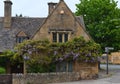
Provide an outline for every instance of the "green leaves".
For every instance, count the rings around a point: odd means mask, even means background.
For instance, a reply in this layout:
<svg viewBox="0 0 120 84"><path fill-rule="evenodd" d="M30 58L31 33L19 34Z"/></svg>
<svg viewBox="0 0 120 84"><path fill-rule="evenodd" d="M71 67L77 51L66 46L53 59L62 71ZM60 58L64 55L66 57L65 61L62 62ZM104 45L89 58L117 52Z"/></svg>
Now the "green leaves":
<svg viewBox="0 0 120 84"><path fill-rule="evenodd" d="M119 26L120 20L119 21L120 17L120 10L117 6L117 2L116 2L113 0L80 0L80 3L78 4L76 4L77 10L75 14L78 16L81 15L83 15L85 21L86 27L86 28L89 32L92 37L95 41L96 42L100 44L101 44L101 45L104 50L104 47L108 46L113 47L116 49L114 50L118 50L120 49L119 44L120 46L120 38L119 40L120 35L118 34L120 31L120 24Z"/></svg>
<svg viewBox="0 0 120 84"><path fill-rule="evenodd" d="M100 49L101 49L100 45L96 43L93 41L85 41L83 37L78 37L80 38L75 38L72 40L65 43L62 43L59 47L59 49L55 49L54 56L55 54L54 60L55 58L57 62L66 61L73 61L77 60L77 61L92 62L96 62L98 57L101 56Z"/></svg>
<svg viewBox="0 0 120 84"><path fill-rule="evenodd" d="M98 57L98 56L102 55L100 53L100 49L101 49L100 45L96 43L93 41L87 41L82 37L77 37L79 38L74 38L74 39L69 41L65 43L50 43L50 42L46 40L38 41L29 40L25 41L24 42L17 45L16 46L14 50L15 51L6 50L8 51L3 52L1 56L5 57L10 60L9 61L13 63L26 61L26 63L30 70L27 71L31 72L41 72L45 70L46 71L50 71L46 69L49 68L51 69L49 70L53 70L48 66L52 64L53 66L57 63L64 61L77 61L92 62L96 62ZM29 56L29 60L25 60L23 57L25 56ZM33 69L34 66L37 69Z"/></svg>
<svg viewBox="0 0 120 84"><path fill-rule="evenodd" d="M1 57L3 57L11 61L12 61L15 54L15 52L10 50L5 50L5 52L4 50L0 56Z"/></svg>
<svg viewBox="0 0 120 84"><path fill-rule="evenodd" d="M1 67L0 68L0 74L5 74L5 68Z"/></svg>
<svg viewBox="0 0 120 84"><path fill-rule="evenodd" d="M84 38L82 37L78 37L80 38L75 38L72 40L65 43L51 43L47 41L31 41L29 40L24 42L20 44L17 44L19 45L15 47L16 51L18 51L16 55L16 60L17 59L22 57L21 56L28 56L30 57L30 61L29 59L28 64L35 63L42 64L46 64L46 65L54 62L69 61L77 60L82 61L92 61L90 60L95 61L97 61L97 57L100 56L100 50L101 48L99 44L97 44L93 41L88 41L84 40ZM20 56L17 57L17 55L18 55Z"/></svg>
<svg viewBox="0 0 120 84"><path fill-rule="evenodd" d="M14 52L10 50L8 50L4 51L1 55L3 57L10 57L14 55Z"/></svg>

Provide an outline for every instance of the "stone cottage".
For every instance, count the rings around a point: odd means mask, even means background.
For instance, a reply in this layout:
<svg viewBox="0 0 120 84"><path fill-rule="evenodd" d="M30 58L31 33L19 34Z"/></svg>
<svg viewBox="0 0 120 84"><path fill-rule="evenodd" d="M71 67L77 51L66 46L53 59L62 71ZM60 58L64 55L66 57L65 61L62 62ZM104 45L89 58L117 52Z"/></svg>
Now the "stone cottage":
<svg viewBox="0 0 120 84"><path fill-rule="evenodd" d="M12 50L17 43L21 43L24 40L30 39L35 40L47 39L51 42L65 42L76 37L83 36L85 40L89 40L91 39L89 35L86 31L84 23L83 18L82 16L75 16L66 4L64 0L61 0L57 3L48 3L48 7L49 13L47 17L45 18L40 18L22 17L13 17L11 16L12 10L12 2L9 0L5 0L4 3L4 17L0 17L0 52L2 52L7 49L11 49ZM73 70L73 71L78 72L83 72L85 73L81 73L86 75L86 77L91 74L94 75L98 74L97 62L96 64L88 64L78 63L74 63Z"/></svg>

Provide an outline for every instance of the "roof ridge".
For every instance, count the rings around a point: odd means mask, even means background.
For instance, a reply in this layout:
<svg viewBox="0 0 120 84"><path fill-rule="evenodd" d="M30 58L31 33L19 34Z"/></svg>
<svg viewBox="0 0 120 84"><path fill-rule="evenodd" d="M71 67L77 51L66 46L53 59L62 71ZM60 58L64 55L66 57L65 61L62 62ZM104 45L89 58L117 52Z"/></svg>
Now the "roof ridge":
<svg viewBox="0 0 120 84"><path fill-rule="evenodd" d="M14 18L22 18L20 19L24 18L33 19L44 19L48 17L11 17Z"/></svg>

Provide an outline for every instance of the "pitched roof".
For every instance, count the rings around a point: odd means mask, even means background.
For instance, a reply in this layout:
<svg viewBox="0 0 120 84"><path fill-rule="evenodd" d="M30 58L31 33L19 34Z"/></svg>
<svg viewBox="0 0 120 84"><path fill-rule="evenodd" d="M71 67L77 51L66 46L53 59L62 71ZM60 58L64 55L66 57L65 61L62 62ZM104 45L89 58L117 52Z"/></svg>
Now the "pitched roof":
<svg viewBox="0 0 120 84"><path fill-rule="evenodd" d="M11 28L4 28L3 23L3 17L0 17L0 52L2 52L4 50L9 49L13 49L13 48L16 43L16 35L20 32L22 31L31 38L38 29L42 24L45 19L46 18L31 18L27 17L29 18L23 17L12 17L12 24Z"/></svg>
<svg viewBox="0 0 120 84"><path fill-rule="evenodd" d="M20 33L21 36L21 33L28 36L30 38L32 38L35 34L41 27L48 18L49 16L50 18L51 13L47 18L39 18L23 17L12 17L12 23L11 28L4 28L3 23L4 25L3 21L4 23L3 19L4 21L4 17L0 17L0 52L2 52L4 50L9 49L13 49L16 44L16 35L18 35ZM85 29L84 21L82 16L79 16L75 17L82 27ZM59 0L61 1L57 4L57 8L59 6L60 2L64 1L63 0ZM69 7L68 9L70 10ZM53 12L55 11L54 9Z"/></svg>
<svg viewBox="0 0 120 84"><path fill-rule="evenodd" d="M27 34L23 31L20 31L17 35L17 37L27 37L29 35L25 35Z"/></svg>
<svg viewBox="0 0 120 84"><path fill-rule="evenodd" d="M84 29L86 30L84 20L82 15L80 16L76 16L76 18Z"/></svg>
<svg viewBox="0 0 120 84"><path fill-rule="evenodd" d="M90 35L86 32L83 16L82 15L80 16L75 16L67 5L64 1L65 0L60 0L59 3L57 3L54 9L48 16L45 20L43 24L43 26L45 22L46 24L46 22L52 15L60 5L61 3L65 3L64 4L71 13L72 15L77 21L83 29L83 31L85 31L91 39ZM39 32L40 28L41 30L42 24L41 26L37 32L35 34L38 32ZM62 12L64 12L63 10ZM33 36L32 38L34 38Z"/></svg>

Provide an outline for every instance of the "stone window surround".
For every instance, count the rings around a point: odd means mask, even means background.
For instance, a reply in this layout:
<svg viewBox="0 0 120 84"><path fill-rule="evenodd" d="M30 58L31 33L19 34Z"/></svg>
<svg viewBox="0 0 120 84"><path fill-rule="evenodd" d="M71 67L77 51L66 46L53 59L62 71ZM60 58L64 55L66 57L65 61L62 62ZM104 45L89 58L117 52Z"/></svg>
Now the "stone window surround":
<svg viewBox="0 0 120 84"><path fill-rule="evenodd" d="M59 34L62 33L62 42L65 42L65 34L68 34L68 42L71 36L72 33L73 35L72 31L50 31L50 35L52 38L52 43L53 41L53 33L57 33L57 42L59 42Z"/></svg>
<svg viewBox="0 0 120 84"><path fill-rule="evenodd" d="M29 39L29 37L25 36L16 36L16 43L21 43L25 40Z"/></svg>

